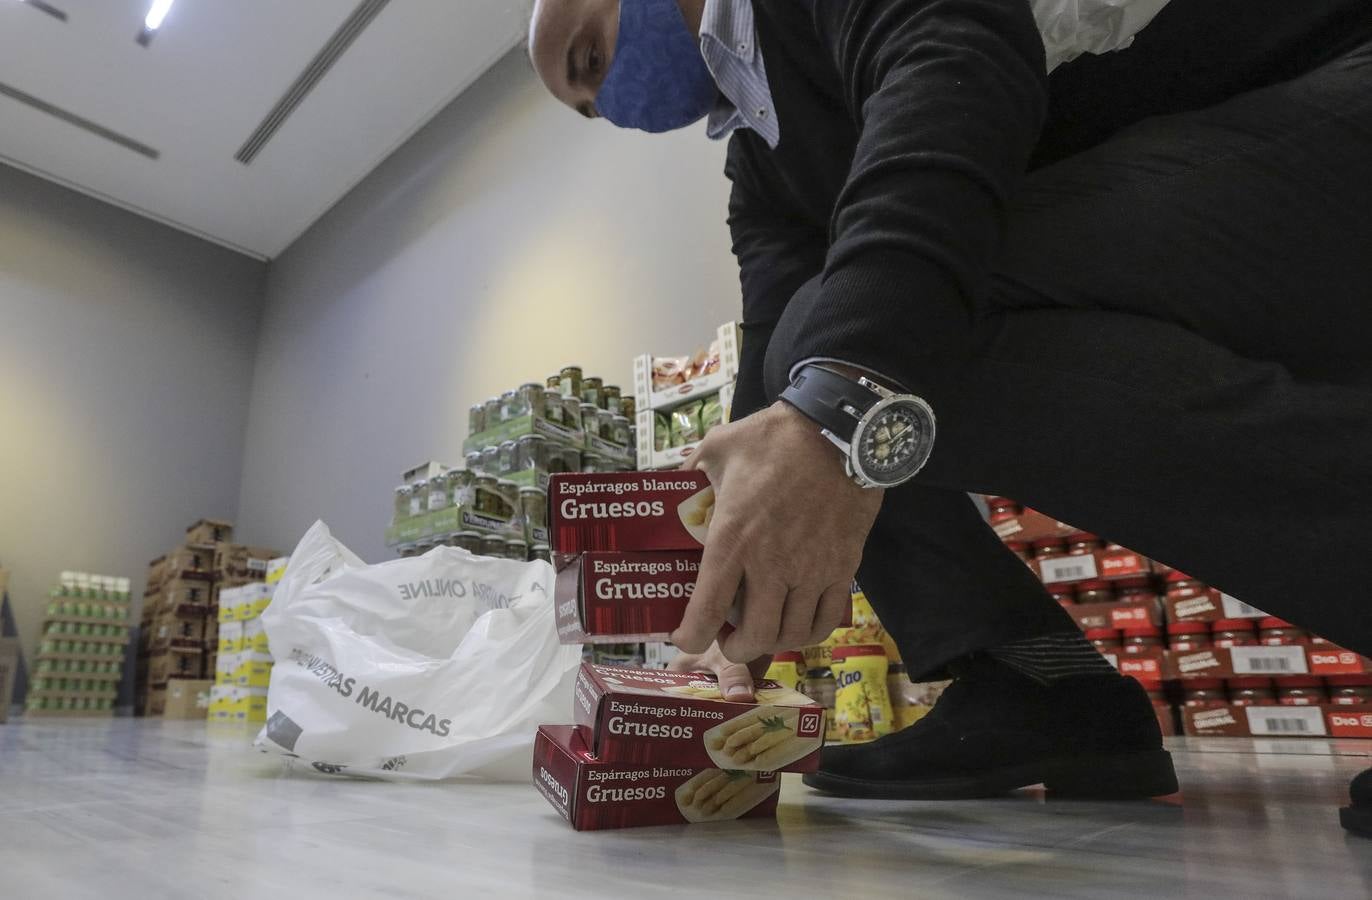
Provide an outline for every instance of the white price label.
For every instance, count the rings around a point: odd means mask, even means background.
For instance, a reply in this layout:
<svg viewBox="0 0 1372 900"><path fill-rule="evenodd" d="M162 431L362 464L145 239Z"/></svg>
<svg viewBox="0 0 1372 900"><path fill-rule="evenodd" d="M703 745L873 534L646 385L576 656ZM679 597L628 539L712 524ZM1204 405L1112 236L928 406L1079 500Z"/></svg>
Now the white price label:
<svg viewBox="0 0 1372 900"><path fill-rule="evenodd" d="M1259 647L1235 647L1230 650L1234 672L1239 675L1274 675L1307 674L1308 670L1304 648L1299 646L1263 646Z"/></svg>
<svg viewBox="0 0 1372 900"><path fill-rule="evenodd" d="M1243 708L1247 717L1250 733L1255 736L1326 736L1325 722L1322 711L1318 708L1308 707L1252 706Z"/></svg>
<svg viewBox="0 0 1372 900"><path fill-rule="evenodd" d="M1087 555L1056 558L1040 561L1041 580L1046 584L1091 579L1096 578L1098 572L1094 556Z"/></svg>
<svg viewBox="0 0 1372 900"><path fill-rule="evenodd" d="M1266 617L1266 613L1227 594L1221 593L1221 601L1225 618L1259 618Z"/></svg>

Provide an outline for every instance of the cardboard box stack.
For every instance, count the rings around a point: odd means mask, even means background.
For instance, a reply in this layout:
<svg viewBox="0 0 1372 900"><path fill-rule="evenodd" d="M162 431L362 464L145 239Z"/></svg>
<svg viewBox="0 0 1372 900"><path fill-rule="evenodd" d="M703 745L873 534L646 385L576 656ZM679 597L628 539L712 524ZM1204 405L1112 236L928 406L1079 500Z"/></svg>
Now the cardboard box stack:
<svg viewBox="0 0 1372 900"><path fill-rule="evenodd" d="M221 590L218 611L218 646L212 686L209 690L208 716L211 722L259 724L265 720L267 694L274 662L261 616L271 601L272 595L286 568L289 558L279 557L268 561L264 580Z"/></svg>
<svg viewBox="0 0 1372 900"><path fill-rule="evenodd" d="M219 599L223 592L263 580L269 560L280 555L276 550L233 543L233 526L224 520L202 519L188 527L184 543L150 563L142 613L137 674L138 712L144 715L163 715L166 705L168 682L173 679L203 680L213 676L218 650Z"/></svg>
<svg viewBox="0 0 1372 900"><path fill-rule="evenodd" d="M992 527L1038 576L1102 653L1124 673L1140 680L1153 698L1165 734L1245 736L1319 737L1372 737L1372 662L1167 566L1001 497L988 498Z"/></svg>
<svg viewBox="0 0 1372 900"><path fill-rule="evenodd" d="M113 709L119 683L122 678L125 650L129 640L129 578L65 570L60 576L58 585L50 589L33 677L26 699L26 716L79 716L110 715Z"/></svg>

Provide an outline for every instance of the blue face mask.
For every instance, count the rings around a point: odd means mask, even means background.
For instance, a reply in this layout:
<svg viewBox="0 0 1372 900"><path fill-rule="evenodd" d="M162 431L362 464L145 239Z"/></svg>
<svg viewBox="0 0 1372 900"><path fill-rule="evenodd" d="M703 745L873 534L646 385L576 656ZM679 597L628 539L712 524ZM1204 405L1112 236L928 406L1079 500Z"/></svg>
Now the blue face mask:
<svg viewBox="0 0 1372 900"><path fill-rule="evenodd" d="M621 0L618 32L613 60L595 100L595 106L599 114L617 126L657 133L684 127L704 117L716 102L718 90L701 54L697 40L691 33L675 0Z"/></svg>

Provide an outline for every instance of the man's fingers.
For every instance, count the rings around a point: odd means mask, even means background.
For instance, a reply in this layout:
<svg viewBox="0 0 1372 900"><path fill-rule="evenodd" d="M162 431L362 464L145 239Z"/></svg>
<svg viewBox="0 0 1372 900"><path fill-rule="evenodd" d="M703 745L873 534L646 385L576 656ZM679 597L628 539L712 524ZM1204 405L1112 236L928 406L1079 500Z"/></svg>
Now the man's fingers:
<svg viewBox="0 0 1372 900"><path fill-rule="evenodd" d="M712 530L704 551L694 591L683 616L682 623L671 635L672 642L685 651L691 653L703 653L716 637L725 621L742 581L743 571L741 560L734 548L718 538L722 530Z"/></svg>
<svg viewBox="0 0 1372 900"><path fill-rule="evenodd" d="M819 598L811 631L804 643L810 645L821 643L838 627L846 611L851 609L852 601L851 584L847 582L831 585Z"/></svg>
<svg viewBox="0 0 1372 900"><path fill-rule="evenodd" d="M780 619L787 592L786 586L781 582L748 581L745 575L743 587L742 620L735 631L721 642L720 647L725 657L732 661L746 663L775 649L780 626Z"/></svg>
<svg viewBox="0 0 1372 900"><path fill-rule="evenodd" d="M788 593L777 639L776 650L796 650L809 643L809 638L815 627L820 593L818 589L793 587Z"/></svg>

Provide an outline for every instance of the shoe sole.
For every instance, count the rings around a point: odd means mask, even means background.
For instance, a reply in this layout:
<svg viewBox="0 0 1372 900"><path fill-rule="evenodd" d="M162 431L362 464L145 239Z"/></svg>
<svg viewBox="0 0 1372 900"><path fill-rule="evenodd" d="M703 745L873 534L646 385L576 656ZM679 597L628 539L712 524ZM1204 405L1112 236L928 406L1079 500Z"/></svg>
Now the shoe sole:
<svg viewBox="0 0 1372 900"><path fill-rule="evenodd" d="M920 800L960 800L998 796L1020 788L1041 784L1056 795L1086 799L1132 800L1163 796L1177 792L1179 788L1170 752L1158 750L1125 754L1077 756L1045 760L994 769L974 775L922 780L876 781L829 774L822 771L805 774L802 779L806 785L829 794L854 798Z"/></svg>
<svg viewBox="0 0 1372 900"><path fill-rule="evenodd" d="M1354 805L1340 808L1340 823L1344 829L1364 837L1372 837L1372 808L1364 805Z"/></svg>

